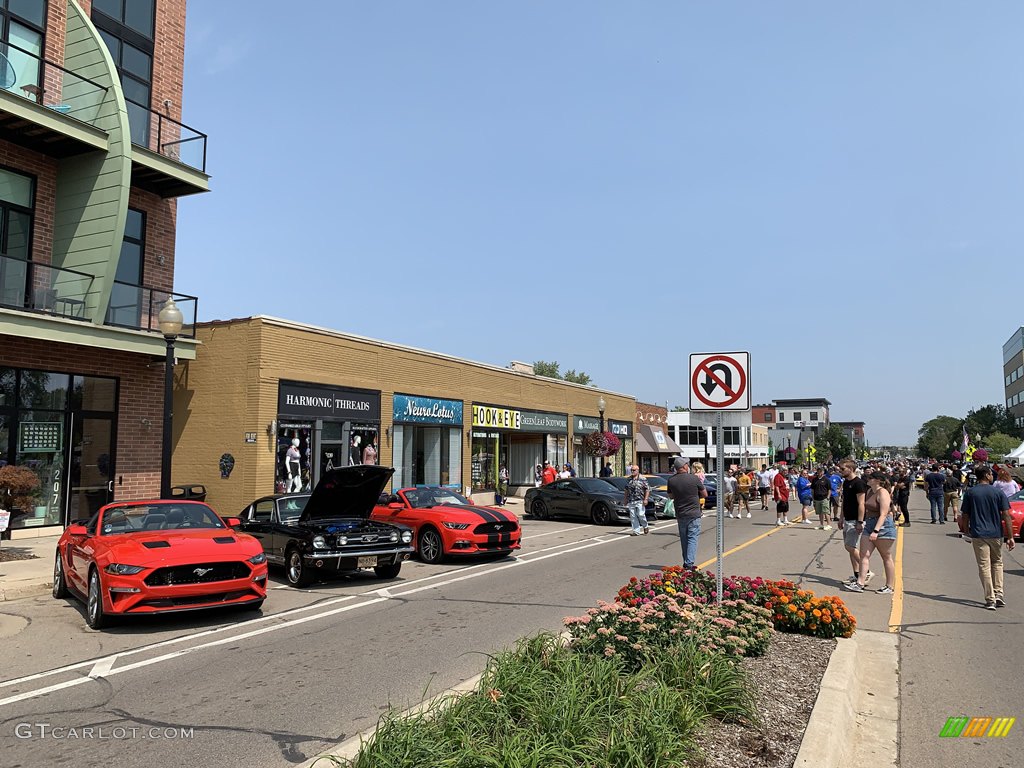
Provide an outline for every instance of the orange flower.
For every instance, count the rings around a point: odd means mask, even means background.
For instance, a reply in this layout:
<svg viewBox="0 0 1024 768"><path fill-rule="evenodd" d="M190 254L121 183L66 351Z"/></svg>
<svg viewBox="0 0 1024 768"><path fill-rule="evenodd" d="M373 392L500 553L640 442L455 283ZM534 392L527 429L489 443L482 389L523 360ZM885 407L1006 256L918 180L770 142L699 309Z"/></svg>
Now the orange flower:
<svg viewBox="0 0 1024 768"><path fill-rule="evenodd" d="M789 598L787 596L783 595L779 598L780 603L785 604L789 602Z"/></svg>
<svg viewBox="0 0 1024 768"><path fill-rule="evenodd" d="M804 619L806 616L805 612L801 610L802 611L798 611L798 616L802 619Z"/></svg>
<svg viewBox="0 0 1024 768"><path fill-rule="evenodd" d="M823 615L822 614L821 610L817 609L813 609L813 615L819 618Z"/></svg>
<svg viewBox="0 0 1024 768"><path fill-rule="evenodd" d="M825 624L827 624L831 623L832 619L828 616L824 616L823 615L822 620Z"/></svg>
<svg viewBox="0 0 1024 768"><path fill-rule="evenodd" d="M817 629L817 625L812 623L810 624L809 625L809 629L813 631Z"/></svg>
<svg viewBox="0 0 1024 768"><path fill-rule="evenodd" d="M793 604L789 604L787 607L790 612L796 612L797 610L797 606Z"/></svg>

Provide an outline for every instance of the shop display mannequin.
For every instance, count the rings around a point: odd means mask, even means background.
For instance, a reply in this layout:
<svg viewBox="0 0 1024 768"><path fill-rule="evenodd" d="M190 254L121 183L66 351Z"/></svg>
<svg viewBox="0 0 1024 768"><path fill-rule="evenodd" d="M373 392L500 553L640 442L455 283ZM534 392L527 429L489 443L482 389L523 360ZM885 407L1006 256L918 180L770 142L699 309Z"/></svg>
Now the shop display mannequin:
<svg viewBox="0 0 1024 768"><path fill-rule="evenodd" d="M350 443L350 459L349 461L350 465L357 465L362 463L362 452L360 448L361 439L359 435L352 435Z"/></svg>
<svg viewBox="0 0 1024 768"><path fill-rule="evenodd" d="M301 468L301 454L299 450L300 440L297 438L293 438L290 446L287 450L285 458L285 466L287 479L286 492L290 493L300 491L302 487Z"/></svg>
<svg viewBox="0 0 1024 768"><path fill-rule="evenodd" d="M370 465L376 464L377 452L372 438L367 444L363 450L362 459L362 463Z"/></svg>

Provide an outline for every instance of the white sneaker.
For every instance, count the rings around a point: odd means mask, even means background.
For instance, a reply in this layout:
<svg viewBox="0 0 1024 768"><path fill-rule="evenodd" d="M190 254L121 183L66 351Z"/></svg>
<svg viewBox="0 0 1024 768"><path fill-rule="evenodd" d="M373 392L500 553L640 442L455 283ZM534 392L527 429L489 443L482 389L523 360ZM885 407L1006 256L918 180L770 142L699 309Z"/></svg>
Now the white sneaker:
<svg viewBox="0 0 1024 768"><path fill-rule="evenodd" d="M803 519L803 523L812 525L814 524L812 520L808 519L804 520Z"/></svg>
<svg viewBox="0 0 1024 768"><path fill-rule="evenodd" d="M784 527L786 524L785 522L781 520L777 520L776 526L780 527Z"/></svg>
<svg viewBox="0 0 1024 768"><path fill-rule="evenodd" d="M733 518L733 516L732 512L729 512L727 516L730 518Z"/></svg>
<svg viewBox="0 0 1024 768"><path fill-rule="evenodd" d="M869 583L872 578L873 578L874 574L869 570L864 580L865 585Z"/></svg>
<svg viewBox="0 0 1024 768"><path fill-rule="evenodd" d="M829 525L825 525L822 529L826 531L830 531L833 530L833 526Z"/></svg>
<svg viewBox="0 0 1024 768"><path fill-rule="evenodd" d="M749 519L753 516L752 515L749 511L746 516L747 519Z"/></svg>

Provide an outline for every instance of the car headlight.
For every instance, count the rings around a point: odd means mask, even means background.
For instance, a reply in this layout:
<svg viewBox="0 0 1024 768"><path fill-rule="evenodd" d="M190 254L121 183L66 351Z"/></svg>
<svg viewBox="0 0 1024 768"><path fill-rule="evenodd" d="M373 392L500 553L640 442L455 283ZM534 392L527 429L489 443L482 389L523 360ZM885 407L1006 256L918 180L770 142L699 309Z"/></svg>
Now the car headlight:
<svg viewBox="0 0 1024 768"><path fill-rule="evenodd" d="M312 544L315 549L323 549L327 548L326 540L323 536L319 535L313 538Z"/></svg>
<svg viewBox="0 0 1024 768"><path fill-rule="evenodd" d="M401 538L402 542L407 544L412 542L413 535L411 531L402 531Z"/></svg>
<svg viewBox="0 0 1024 768"><path fill-rule="evenodd" d="M265 553L261 552L260 553L249 558L248 560L251 564L258 565L265 563L267 560Z"/></svg>
<svg viewBox="0 0 1024 768"><path fill-rule="evenodd" d="M104 570L108 573L116 575L133 575L139 573L145 569L143 566L138 566L114 563L112 563L107 565Z"/></svg>
<svg viewBox="0 0 1024 768"><path fill-rule="evenodd" d="M399 535L397 531L393 531L390 533L389 540L392 542L398 542L399 538Z"/></svg>
<svg viewBox="0 0 1024 768"><path fill-rule="evenodd" d="M445 521L447 522L443 522L444 527L454 530L464 530L468 528L470 524L468 523L463 523L449 522Z"/></svg>
<svg viewBox="0 0 1024 768"><path fill-rule="evenodd" d="M346 546L348 542L348 537L345 535L339 535L336 540L338 546Z"/></svg>

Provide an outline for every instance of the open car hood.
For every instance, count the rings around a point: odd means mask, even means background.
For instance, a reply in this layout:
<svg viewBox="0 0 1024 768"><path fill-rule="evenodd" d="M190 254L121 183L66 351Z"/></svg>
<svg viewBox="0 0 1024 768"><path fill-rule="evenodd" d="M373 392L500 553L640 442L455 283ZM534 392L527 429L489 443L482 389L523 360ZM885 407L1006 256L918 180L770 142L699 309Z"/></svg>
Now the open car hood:
<svg viewBox="0 0 1024 768"><path fill-rule="evenodd" d="M323 474L309 498L299 519L299 523L342 518L355 518L368 519L382 492L394 472L394 468L375 465L356 465L329 470Z"/></svg>

